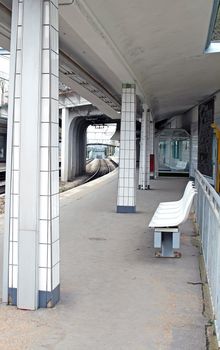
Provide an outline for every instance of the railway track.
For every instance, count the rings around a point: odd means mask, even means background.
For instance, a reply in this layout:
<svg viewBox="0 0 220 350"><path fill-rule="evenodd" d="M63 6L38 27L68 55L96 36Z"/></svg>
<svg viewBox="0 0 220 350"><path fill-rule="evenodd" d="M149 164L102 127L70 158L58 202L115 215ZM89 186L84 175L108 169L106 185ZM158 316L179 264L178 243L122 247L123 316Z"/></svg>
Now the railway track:
<svg viewBox="0 0 220 350"><path fill-rule="evenodd" d="M86 177L84 174L84 180L83 178L80 184L89 182L109 173L110 172L115 169L115 166L111 160L107 159L96 159L94 160L87 160L86 164L87 168L87 173ZM5 171L0 171L0 195L5 193Z"/></svg>
<svg viewBox="0 0 220 350"><path fill-rule="evenodd" d="M5 171L0 171L0 194L4 194L5 192L5 173L6 175Z"/></svg>
<svg viewBox="0 0 220 350"><path fill-rule="evenodd" d="M102 176L107 174L112 171L112 170L108 162L111 162L105 159L99 159L97 165L96 164L96 169L92 175L87 178L84 182L85 183L89 182L98 178Z"/></svg>

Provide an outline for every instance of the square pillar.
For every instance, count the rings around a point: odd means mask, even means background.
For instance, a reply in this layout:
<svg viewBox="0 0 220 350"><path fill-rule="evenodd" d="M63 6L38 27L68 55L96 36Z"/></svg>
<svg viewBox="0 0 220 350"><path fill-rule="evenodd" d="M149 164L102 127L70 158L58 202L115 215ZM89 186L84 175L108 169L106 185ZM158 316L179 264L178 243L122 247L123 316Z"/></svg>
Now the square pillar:
<svg viewBox="0 0 220 350"><path fill-rule="evenodd" d="M61 154L61 180L66 182L67 180L68 182L69 166L69 151L70 153L69 144L69 132L70 126L72 119L70 119L69 112L69 108L65 108L67 107L63 108L62 109L62 135Z"/></svg>
<svg viewBox="0 0 220 350"><path fill-rule="evenodd" d="M139 174L139 179L138 188L143 190L151 188L150 187L150 154L151 150L150 137L150 113L148 108L147 105L143 105L142 119L141 124L141 132L140 149L140 153Z"/></svg>
<svg viewBox="0 0 220 350"><path fill-rule="evenodd" d="M159 135L155 136L154 141L154 158L155 166L154 177L155 179L158 178L159 174L159 136L157 136Z"/></svg>
<svg viewBox="0 0 220 350"><path fill-rule="evenodd" d="M59 271L59 157L58 132L59 128L58 109L58 0L14 0L12 11L11 49L9 107L8 123L9 135L7 142L6 210L5 219L4 254L3 281L3 301L23 309L35 310L39 307L52 307L59 299L59 292L60 286Z"/></svg>
<svg viewBox="0 0 220 350"><path fill-rule="evenodd" d="M121 119L120 142L119 171L117 203L117 213L134 213L136 210L136 93L135 84L122 84L122 104Z"/></svg>
<svg viewBox="0 0 220 350"><path fill-rule="evenodd" d="M146 159L147 153L146 155L147 145L147 106L145 105L143 105L142 117L141 122L141 131L140 148L140 152L139 171L139 175L138 188L141 189L145 189L146 183Z"/></svg>
<svg viewBox="0 0 220 350"><path fill-rule="evenodd" d="M155 156L154 152L155 136L155 129L154 122L152 114L151 113L150 120L150 141L149 139L150 147L150 156L152 155L154 158L154 168L152 169L150 169L150 179L154 179L155 177Z"/></svg>
<svg viewBox="0 0 220 350"><path fill-rule="evenodd" d="M146 189L150 189L150 163L151 145L150 135L151 129L151 116L149 108L147 111L146 118L146 154L146 172L145 187Z"/></svg>

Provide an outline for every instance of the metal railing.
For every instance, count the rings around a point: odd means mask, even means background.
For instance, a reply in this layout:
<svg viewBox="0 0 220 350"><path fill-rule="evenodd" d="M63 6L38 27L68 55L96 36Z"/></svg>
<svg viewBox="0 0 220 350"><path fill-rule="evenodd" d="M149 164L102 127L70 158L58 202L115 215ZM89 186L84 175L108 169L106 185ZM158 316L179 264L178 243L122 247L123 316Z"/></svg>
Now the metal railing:
<svg viewBox="0 0 220 350"><path fill-rule="evenodd" d="M211 298L215 321L215 323L218 341L220 344L220 197L214 189L200 172L196 170L195 175L195 184L198 192L195 207L196 219L201 240L202 249L203 253Z"/></svg>

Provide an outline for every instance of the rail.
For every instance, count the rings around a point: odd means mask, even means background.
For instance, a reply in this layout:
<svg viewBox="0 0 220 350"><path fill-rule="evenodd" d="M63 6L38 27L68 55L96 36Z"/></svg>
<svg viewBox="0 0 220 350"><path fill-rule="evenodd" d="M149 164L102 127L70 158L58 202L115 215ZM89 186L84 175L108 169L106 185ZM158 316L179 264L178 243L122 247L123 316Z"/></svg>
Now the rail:
<svg viewBox="0 0 220 350"><path fill-rule="evenodd" d="M6 175L5 169L1 168L0 169L0 195L5 193L5 173Z"/></svg>
<svg viewBox="0 0 220 350"><path fill-rule="evenodd" d="M100 159L96 170L92 175L87 178L84 182L85 183L89 182L97 178L107 174L111 172L112 171L106 159Z"/></svg>
<svg viewBox="0 0 220 350"><path fill-rule="evenodd" d="M198 192L195 204L195 208L196 220L201 240L202 249L203 253L211 298L214 315L214 319L218 341L220 346L220 197L214 189L200 172L196 170L195 177L195 184Z"/></svg>
<svg viewBox="0 0 220 350"><path fill-rule="evenodd" d="M95 179L98 175L100 171L101 167L101 161L99 161L98 166L96 170L91 176L87 178L84 182L85 183L89 182Z"/></svg>
<svg viewBox="0 0 220 350"><path fill-rule="evenodd" d="M105 167L107 168L108 173L111 172L110 166L107 161L106 159L103 159Z"/></svg>

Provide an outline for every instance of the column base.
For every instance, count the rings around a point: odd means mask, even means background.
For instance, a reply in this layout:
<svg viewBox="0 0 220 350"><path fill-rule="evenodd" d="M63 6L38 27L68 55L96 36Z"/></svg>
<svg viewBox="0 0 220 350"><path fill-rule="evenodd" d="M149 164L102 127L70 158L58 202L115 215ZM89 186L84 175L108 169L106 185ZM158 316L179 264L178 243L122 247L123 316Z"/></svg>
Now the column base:
<svg viewBox="0 0 220 350"><path fill-rule="evenodd" d="M17 288L9 288L8 291L8 304L13 306L17 306Z"/></svg>
<svg viewBox="0 0 220 350"><path fill-rule="evenodd" d="M136 206L117 206L117 213L135 213L136 211Z"/></svg>
<svg viewBox="0 0 220 350"><path fill-rule="evenodd" d="M60 283L55 289L50 292L43 291L39 291L38 298L38 307L41 308L51 308L55 306L58 302L60 299Z"/></svg>
<svg viewBox="0 0 220 350"><path fill-rule="evenodd" d="M58 285L53 291L49 292L43 291L39 291L38 296L38 307L41 308L51 308L55 306L58 302L60 299L60 285ZM17 288L9 288L8 291L8 301L9 305L16 306L17 306Z"/></svg>
<svg viewBox="0 0 220 350"><path fill-rule="evenodd" d="M150 190L150 185L148 185L145 187L144 187L140 185L138 187L139 190Z"/></svg>

